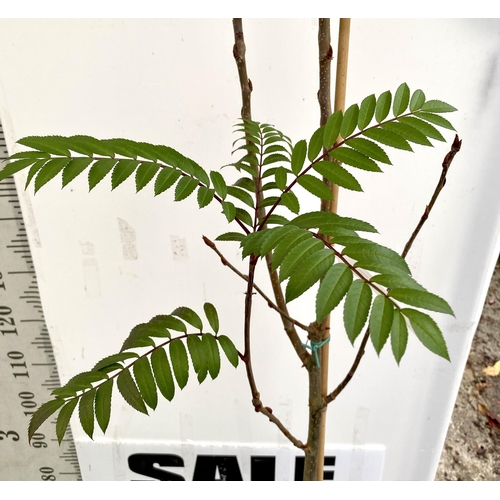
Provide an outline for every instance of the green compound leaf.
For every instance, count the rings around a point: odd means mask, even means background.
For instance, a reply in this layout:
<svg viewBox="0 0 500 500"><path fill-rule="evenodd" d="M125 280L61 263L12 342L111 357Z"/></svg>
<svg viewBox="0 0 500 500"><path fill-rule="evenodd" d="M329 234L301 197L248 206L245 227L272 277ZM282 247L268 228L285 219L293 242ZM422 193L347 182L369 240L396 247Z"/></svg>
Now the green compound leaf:
<svg viewBox="0 0 500 500"><path fill-rule="evenodd" d="M54 155L70 156L70 153L68 149L68 141L66 137L56 136L47 136L43 137L37 136L30 136L18 140L17 143L28 147Z"/></svg>
<svg viewBox="0 0 500 500"><path fill-rule="evenodd" d="M440 141L445 142L445 140L441 133L434 127L429 123L414 117L402 117L397 120L400 122L411 126L419 131L426 136Z"/></svg>
<svg viewBox="0 0 500 500"><path fill-rule="evenodd" d="M56 176L62 169L68 165L71 160L68 158L58 158L47 161L39 171L37 176L35 180L35 187L34 189L35 193L44 185Z"/></svg>
<svg viewBox="0 0 500 500"><path fill-rule="evenodd" d="M414 112L420 109L425 102L425 95L423 91L419 89L413 93L413 94L410 101L410 112Z"/></svg>
<svg viewBox="0 0 500 500"><path fill-rule="evenodd" d="M191 195L198 185L198 180L191 177L185 176L180 179L175 189L175 193L174 200L176 201L180 201L186 198Z"/></svg>
<svg viewBox="0 0 500 500"><path fill-rule="evenodd" d="M56 434L58 441L59 446L63 439L70 421L70 419L77 404L79 400L77 397L68 401L61 410L58 416L56 424Z"/></svg>
<svg viewBox="0 0 500 500"><path fill-rule="evenodd" d="M297 228L294 226L287 225L273 228L266 231L264 236L260 243L259 249L260 255L265 255L275 248L282 240L283 237L289 234L294 232Z"/></svg>
<svg viewBox="0 0 500 500"><path fill-rule="evenodd" d="M119 391L126 402L136 410L144 414L148 414L148 412L141 395L130 373L129 369L124 369L120 374L117 379L117 386Z"/></svg>
<svg viewBox="0 0 500 500"><path fill-rule="evenodd" d="M335 162L321 161L314 165L314 169L324 177L335 184L346 189L357 191L363 191L359 183L353 175Z"/></svg>
<svg viewBox="0 0 500 500"><path fill-rule="evenodd" d="M167 355L163 348L158 348L151 354L151 364L158 388L163 396L169 401L173 399L175 392L175 386Z"/></svg>
<svg viewBox="0 0 500 500"><path fill-rule="evenodd" d="M242 243L241 247L243 248L242 257L244 258L252 254L257 255L261 255L261 247L262 243L268 234L272 230L268 229L266 229L248 234Z"/></svg>
<svg viewBox="0 0 500 500"><path fill-rule="evenodd" d="M210 303L206 302L203 307L204 307L204 311L208 321L213 331L217 334L219 330L219 320L217 311L214 305Z"/></svg>
<svg viewBox="0 0 500 500"><path fill-rule="evenodd" d="M380 128L376 128L368 129L362 133L375 141L376 141L394 148L400 149L408 151L413 151L411 147L407 141L399 135L389 130L385 129L378 127Z"/></svg>
<svg viewBox="0 0 500 500"><path fill-rule="evenodd" d="M376 103L376 99L374 94L364 98L361 104L358 117L358 129L362 130L367 127L373 118L375 111Z"/></svg>
<svg viewBox="0 0 500 500"><path fill-rule="evenodd" d="M417 117L434 124L450 130L455 130L451 123L446 119L445 118L435 114L422 112L419 111L416 115Z"/></svg>
<svg viewBox="0 0 500 500"><path fill-rule="evenodd" d="M66 403L63 399L54 399L43 404L38 408L32 416L29 424L28 433L28 440L30 441L35 433L42 424L56 411Z"/></svg>
<svg viewBox="0 0 500 500"><path fill-rule="evenodd" d="M444 338L439 328L433 319L425 313L412 309L402 309L401 313L409 319L411 326L417 337L422 343L426 347L431 351L449 361L450 359Z"/></svg>
<svg viewBox="0 0 500 500"><path fill-rule="evenodd" d="M191 325L197 329L201 331L203 330L203 325L201 319L196 312L191 309L187 307L177 307L171 314L180 318Z"/></svg>
<svg viewBox="0 0 500 500"><path fill-rule="evenodd" d="M227 336L222 335L215 337L221 346L227 358L232 365L236 368L239 362L239 357L238 352L236 348L233 343Z"/></svg>
<svg viewBox="0 0 500 500"><path fill-rule="evenodd" d="M119 185L127 179L136 169L141 162L136 160L125 159L127 160L120 160L116 165L113 170L111 178L112 190L113 190Z"/></svg>
<svg viewBox="0 0 500 500"><path fill-rule="evenodd" d="M362 138L354 138L346 141L346 145L368 157L380 162L391 165L391 161L383 149L375 143L366 139Z"/></svg>
<svg viewBox="0 0 500 500"><path fill-rule="evenodd" d="M215 379L218 375L220 371L220 355L216 338L212 335L207 333L203 335L201 339L202 343L202 351L204 354L207 364L207 368L210 375L212 379Z"/></svg>
<svg viewBox="0 0 500 500"><path fill-rule="evenodd" d="M301 266L305 259L323 248L323 243L314 238L311 238L301 242L292 249L290 251L283 261L280 268L279 277L280 283L291 276L297 266Z"/></svg>
<svg viewBox="0 0 500 500"><path fill-rule="evenodd" d="M73 158L67 165L64 169L62 175L62 187L64 187L73 180L79 175L93 162L93 158Z"/></svg>
<svg viewBox="0 0 500 500"><path fill-rule="evenodd" d="M335 256L333 251L323 248L306 258L295 270L291 276L287 286L285 296L286 302L290 302L299 297L325 275L326 272L330 269L334 262Z"/></svg>
<svg viewBox="0 0 500 500"><path fill-rule="evenodd" d="M292 171L295 175L298 175L302 169L306 158L307 145L305 140L299 140L295 145L292 151L291 163L291 167Z"/></svg>
<svg viewBox="0 0 500 500"><path fill-rule="evenodd" d="M333 150L329 153L331 157L341 162L352 166L360 169L375 172L381 172L380 168L375 161L356 150L349 148L344 146Z"/></svg>
<svg viewBox="0 0 500 500"><path fill-rule="evenodd" d="M323 148L327 149L331 148L337 140L339 135L343 119L342 111L338 110L329 117L325 125L323 139Z"/></svg>
<svg viewBox="0 0 500 500"><path fill-rule="evenodd" d="M332 200L333 196L328 186L319 179L311 175L307 174L303 175L297 179L298 184L315 196L321 199L328 200Z"/></svg>
<svg viewBox="0 0 500 500"><path fill-rule="evenodd" d="M401 115L407 108L409 103L410 97L410 89L406 83L402 83L398 88L395 94L393 104L393 113L395 117Z"/></svg>
<svg viewBox="0 0 500 500"><path fill-rule="evenodd" d="M359 112L359 108L357 104L353 104L345 111L340 130L340 134L343 139L348 137L353 133L356 128L358 121Z"/></svg>
<svg viewBox="0 0 500 500"><path fill-rule="evenodd" d="M454 315L453 311L449 305L445 300L438 296L429 292L420 290L404 288L394 288L389 291L388 295L396 300L409 305L446 314Z"/></svg>
<svg viewBox="0 0 500 500"><path fill-rule="evenodd" d="M323 146L324 126L322 126L315 131L311 137L309 144L307 156L309 161L313 162L320 153Z"/></svg>
<svg viewBox="0 0 500 500"><path fill-rule="evenodd" d="M352 283L347 294L344 306L343 316L345 329L349 339L352 345L360 333L367 320L372 298L372 292L370 287L362 280L355 280Z"/></svg>
<svg viewBox="0 0 500 500"><path fill-rule="evenodd" d="M391 106L392 99L392 95L390 91L385 91L387 92L382 93L377 100L376 104L375 113L375 118L378 123L381 123L388 116Z"/></svg>
<svg viewBox="0 0 500 500"><path fill-rule="evenodd" d="M93 389L85 393L84 393L80 400L79 409L79 417L81 425L86 434L93 440L94 424L94 401L96 393L96 389Z"/></svg>
<svg viewBox="0 0 500 500"><path fill-rule="evenodd" d="M156 178L154 188L155 196L160 194L170 188L178 180L182 173L178 170L170 167L164 167L160 172Z"/></svg>
<svg viewBox="0 0 500 500"><path fill-rule="evenodd" d="M351 269L343 263L336 263L328 271L321 282L316 299L316 321L319 323L333 310L337 307L340 302L347 293L353 280L353 274Z"/></svg>
<svg viewBox="0 0 500 500"><path fill-rule="evenodd" d="M95 162L91 168L90 168L88 176L89 190L90 191L96 187L113 168L117 163L117 159L103 159Z"/></svg>
<svg viewBox="0 0 500 500"><path fill-rule="evenodd" d="M198 190L197 196L198 204L200 209L210 204L214 197L215 191L214 189L210 189L204 186L200 186Z"/></svg>
<svg viewBox="0 0 500 500"><path fill-rule="evenodd" d="M408 338L408 331L405 319L401 313L396 309L394 312L394 316L390 334L391 338L391 343L392 351L397 363L399 364L406 350Z"/></svg>
<svg viewBox="0 0 500 500"><path fill-rule="evenodd" d="M111 411L111 403L113 384L114 380L110 379L103 384L99 386L96 393L95 404L95 413L97 422L103 433L105 433L109 424L110 417Z"/></svg>
<svg viewBox="0 0 500 500"><path fill-rule="evenodd" d="M143 162L137 169L135 178L136 186L136 192L138 192L144 188L155 176L160 168L159 164L152 162Z"/></svg>
<svg viewBox="0 0 500 500"><path fill-rule="evenodd" d="M300 210L300 206L299 201L297 197L294 193L290 191L291 192L284 193L281 198L281 204L283 205L293 213L298 214Z"/></svg>
<svg viewBox="0 0 500 500"><path fill-rule="evenodd" d="M215 190L219 197L224 200L226 198L227 194L227 186L225 181L223 177L220 173L215 171L211 171L210 173L210 177L212 181Z"/></svg>
<svg viewBox="0 0 500 500"><path fill-rule="evenodd" d="M425 102L420 109L422 111L434 113L440 113L453 112L458 110L456 108L446 103L439 100L430 100Z"/></svg>
<svg viewBox="0 0 500 500"><path fill-rule="evenodd" d="M170 357L174 374L180 389L183 389L186 385L188 380L189 374L189 367L187 354L186 349L183 343L180 339L176 339L171 341L169 348Z"/></svg>
<svg viewBox="0 0 500 500"><path fill-rule="evenodd" d="M411 126L406 123L402 122L391 122L381 125L382 129L391 131L399 135L408 141L427 146L432 146L432 144L423 133Z"/></svg>
<svg viewBox="0 0 500 500"><path fill-rule="evenodd" d="M277 269L281 264L285 258L289 255L290 251L298 245L301 241L312 239L312 236L310 232L298 228L294 226L295 230L288 234L283 237L276 247L273 254L272 263L272 267L273 271Z"/></svg>
<svg viewBox="0 0 500 500"><path fill-rule="evenodd" d="M379 355L389 336L393 322L394 308L392 302L382 295L379 295L374 299L369 321L370 335L372 342L377 353Z"/></svg>
<svg viewBox="0 0 500 500"><path fill-rule="evenodd" d="M158 400L155 380L154 380L148 357L141 357L133 365L134 376L139 390L144 401L148 406L154 410L157 406Z"/></svg>

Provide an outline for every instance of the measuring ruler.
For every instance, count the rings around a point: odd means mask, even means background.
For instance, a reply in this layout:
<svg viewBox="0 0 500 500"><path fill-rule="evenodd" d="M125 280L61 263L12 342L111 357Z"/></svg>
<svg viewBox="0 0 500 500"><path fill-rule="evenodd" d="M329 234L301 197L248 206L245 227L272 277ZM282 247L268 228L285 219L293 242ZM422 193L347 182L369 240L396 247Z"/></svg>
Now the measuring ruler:
<svg viewBox="0 0 500 500"><path fill-rule="evenodd" d="M74 442L69 426L64 440L59 447L54 431L47 435L40 432L34 434L32 442L28 445L27 430L31 416L41 404L50 399L50 392L60 385L53 349L45 321L31 253L18 195L13 177L0 181L0 480L35 481L82 480ZM8 157L4 132L0 123L0 161ZM51 422L55 428L55 418Z"/></svg>

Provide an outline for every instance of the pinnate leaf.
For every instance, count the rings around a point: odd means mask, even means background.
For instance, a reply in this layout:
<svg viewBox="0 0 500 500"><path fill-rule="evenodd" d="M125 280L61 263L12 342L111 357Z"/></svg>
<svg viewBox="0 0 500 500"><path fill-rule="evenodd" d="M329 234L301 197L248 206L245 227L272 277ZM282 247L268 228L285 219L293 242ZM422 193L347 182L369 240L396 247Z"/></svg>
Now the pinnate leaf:
<svg viewBox="0 0 500 500"><path fill-rule="evenodd" d="M301 242L290 251L283 261L280 268L279 277L280 282L290 277L295 268L301 265L307 257L317 252L323 248L323 243L314 238L310 238Z"/></svg>

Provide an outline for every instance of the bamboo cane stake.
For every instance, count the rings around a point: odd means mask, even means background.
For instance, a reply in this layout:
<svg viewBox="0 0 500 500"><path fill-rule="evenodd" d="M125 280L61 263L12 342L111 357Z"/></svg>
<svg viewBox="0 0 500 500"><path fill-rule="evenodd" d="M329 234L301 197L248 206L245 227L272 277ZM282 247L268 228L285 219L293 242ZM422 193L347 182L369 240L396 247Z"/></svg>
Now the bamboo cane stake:
<svg viewBox="0 0 500 500"><path fill-rule="evenodd" d="M337 60L334 106L334 112L338 110L345 111L345 101L347 81L348 60L350 28L350 18L341 18L339 21L339 30ZM325 398L328 394L328 374L329 352L329 344L327 343L321 350L322 384L322 397ZM323 411L321 420L319 462L318 467L318 481L323 480L324 458L324 447L326 435L326 411ZM329 204L329 211L333 213L337 213L339 188L335 183L330 185L333 198ZM330 316L329 314L324 323L325 340L330 334ZM320 33L321 31L321 22L325 20L320 20ZM321 122L323 122L323 109ZM320 88L321 86L321 76L320 78ZM320 97L320 93L318 93L318 98Z"/></svg>

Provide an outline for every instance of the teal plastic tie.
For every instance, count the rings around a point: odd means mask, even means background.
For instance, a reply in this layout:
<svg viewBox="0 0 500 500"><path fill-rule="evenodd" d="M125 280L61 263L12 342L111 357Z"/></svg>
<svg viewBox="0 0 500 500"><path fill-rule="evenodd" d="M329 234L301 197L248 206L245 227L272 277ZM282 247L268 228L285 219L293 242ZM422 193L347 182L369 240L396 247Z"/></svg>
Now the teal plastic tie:
<svg viewBox="0 0 500 500"><path fill-rule="evenodd" d="M315 364L319 367L320 367L320 363L317 351L327 343L331 340L329 335L326 339L320 342L316 342L309 339L308 340L306 344L301 345L307 349L310 349L312 354L313 354L315 360Z"/></svg>

